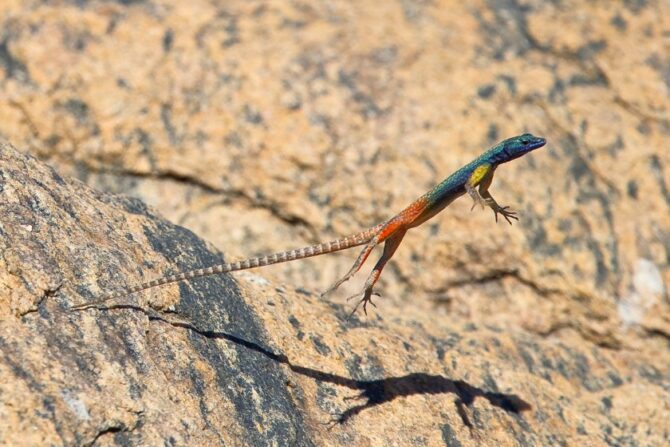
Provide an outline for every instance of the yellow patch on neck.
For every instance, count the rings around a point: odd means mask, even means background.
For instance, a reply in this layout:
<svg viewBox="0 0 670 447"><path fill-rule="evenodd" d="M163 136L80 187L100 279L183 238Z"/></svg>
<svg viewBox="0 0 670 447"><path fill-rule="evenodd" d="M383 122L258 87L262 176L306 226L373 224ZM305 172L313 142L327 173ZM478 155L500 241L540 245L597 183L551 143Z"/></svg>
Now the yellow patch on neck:
<svg viewBox="0 0 670 447"><path fill-rule="evenodd" d="M489 164L485 164L480 166L476 168L468 180L468 183L472 186L477 186L484 178L488 174L489 174L493 166Z"/></svg>

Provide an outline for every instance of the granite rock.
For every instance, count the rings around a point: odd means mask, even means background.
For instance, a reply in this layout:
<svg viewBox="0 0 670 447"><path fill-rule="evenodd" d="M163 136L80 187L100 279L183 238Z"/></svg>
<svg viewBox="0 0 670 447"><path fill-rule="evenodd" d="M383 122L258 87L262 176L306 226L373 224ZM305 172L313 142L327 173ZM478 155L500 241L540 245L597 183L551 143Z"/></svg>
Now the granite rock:
<svg viewBox="0 0 670 447"><path fill-rule="evenodd" d="M667 430L670 323L670 154L666 148L670 129L670 5L664 0L595 2L559 1L388 2L10 1L0 3L0 136L31 158L3 145L2 244L4 376L10 377L0 398L3 439L17 442L30 426L36 443L86 444L92 442L203 444L286 443L398 445L537 445L558 444L663 445L669 443ZM492 190L498 201L520 212L518 225L494 224L490 212L471 211L467 198L459 200L433 220L409 234L381 279L382 299L372 315L347 321L344 298L360 289L365 272L323 303L317 294L348 269L357 252L325 256L235 275L152 291L128 300L135 308L65 314L66 306L141 280L226 258L239 258L302 246L352 233L389 217L491 144L525 130L547 137L548 147L499 169ZM237 370L249 385L225 389L226 375ZM254 364L268 364L276 378L265 384ZM345 414L345 423L321 430L321 424ZM32 156L55 167L60 174L43 167ZM74 176L102 194L66 178ZM181 422L180 405L190 416Z"/></svg>
<svg viewBox="0 0 670 447"><path fill-rule="evenodd" d="M669 440L670 365L665 351L653 352L651 339L645 349L615 349L587 342L575 333L546 337L490 322L475 324L447 312L421 313L388 305L372 316L349 315L349 307L340 300L324 300L309 291L274 285L253 272L214 276L150 290L95 309L73 311L71 306L150 277L222 262L222 255L189 231L157 216L139 200L96 192L78 181L64 178L51 168L8 145L0 146L1 212L0 315L0 439L8 445L419 445L639 445L662 445Z"/></svg>

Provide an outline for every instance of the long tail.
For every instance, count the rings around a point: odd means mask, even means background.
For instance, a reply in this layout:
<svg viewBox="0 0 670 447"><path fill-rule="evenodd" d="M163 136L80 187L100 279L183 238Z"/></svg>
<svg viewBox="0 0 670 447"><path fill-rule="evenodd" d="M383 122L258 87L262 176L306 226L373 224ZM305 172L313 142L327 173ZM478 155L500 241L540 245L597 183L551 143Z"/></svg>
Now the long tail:
<svg viewBox="0 0 670 447"><path fill-rule="evenodd" d="M72 306L71 310L80 310L95 307L108 301L120 298L154 287L199 277L231 272L265 266L278 263L301 259L342 250L368 243L382 227L382 223L373 228L332 241L301 248L280 252L265 256L252 258L234 262L221 264L209 267L162 277L115 292L104 295L101 299L91 302Z"/></svg>

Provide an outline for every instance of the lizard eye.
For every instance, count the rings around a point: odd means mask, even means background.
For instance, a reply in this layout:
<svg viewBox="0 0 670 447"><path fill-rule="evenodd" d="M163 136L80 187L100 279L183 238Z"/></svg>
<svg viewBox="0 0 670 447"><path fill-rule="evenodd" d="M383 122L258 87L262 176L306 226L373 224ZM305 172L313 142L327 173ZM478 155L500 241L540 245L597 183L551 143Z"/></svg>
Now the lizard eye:
<svg viewBox="0 0 670 447"><path fill-rule="evenodd" d="M531 141L527 138L521 138L520 140L521 144L526 145L528 145L530 142Z"/></svg>

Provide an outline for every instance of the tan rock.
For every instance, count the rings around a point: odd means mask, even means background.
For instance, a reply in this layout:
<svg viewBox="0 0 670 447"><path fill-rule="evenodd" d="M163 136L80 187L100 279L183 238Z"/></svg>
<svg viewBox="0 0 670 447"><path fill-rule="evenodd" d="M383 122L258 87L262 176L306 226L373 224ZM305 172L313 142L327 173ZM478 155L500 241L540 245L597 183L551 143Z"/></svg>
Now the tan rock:
<svg viewBox="0 0 670 447"><path fill-rule="evenodd" d="M520 211L519 225L494 224L490 212L470 211L468 199L459 200L433 220L409 234L382 278L380 308L356 330L344 321L344 298L361 288L364 272L324 305L316 295L349 268L356 251L289 263L234 276L248 293L233 306L252 306L246 318L264 342L296 365L389 389L447 387L440 379L385 380L420 374L464 381L484 393L514 393L534 408L516 417L482 397L466 407L469 420L459 417L452 394L415 392L370 405L330 431L312 428L348 408L340 386L227 341L207 339L129 309L62 317L80 324L76 333L54 315L55 309L140 280L221 259L198 238L168 225L139 201L91 192L68 180L63 185L35 160L2 154L9 168L3 180L1 229L4 247L0 267L0 314L8 342L3 348L7 394L0 394L0 435L9 442L86 444L100 431L136 443L157 444L170 438L162 422L173 425L176 444L249 443L249 430L266 440L285 440L262 419L278 413L296 418L281 427L299 427L313 444L428 445L488 443L515 444L667 444L668 342L670 338L670 185L668 139L670 131L669 4L662 0L611 2L296 2L282 1L22 2L11 0L0 2L0 138L100 190L136 196L234 259L297 247L352 233L387 218L497 140L528 130L548 138L547 148L499 169L492 191L497 200ZM196 339L232 355L257 355L290 379L286 403L241 420L229 414L273 396L249 383L249 400L232 398L219 388L224 376L244 369L231 361L223 366L187 344ZM199 328L229 317L230 303L190 309L193 283L131 297L162 309L172 304ZM140 365L162 337L181 337L145 377ZM67 355L95 365L96 369L71 378L104 385L77 388L63 380L80 367ZM227 278L198 281L211 295L231 285ZM454 336L453 359L433 352ZM195 408L183 424L175 408ZM319 336L310 360L305 342ZM375 390L349 387L375 399ZM176 249L164 244L174 233ZM87 412L91 420L73 422Z"/></svg>
<svg viewBox="0 0 670 447"><path fill-rule="evenodd" d="M7 444L88 445L92 444L287 445L503 445L530 444L607 445L639 440L661 446L668 438L668 358L648 348L636 350L598 347L571 331L559 338L534 335L520 328L503 331L495 320L476 325L454 313L421 313L385 303L381 312L364 319L360 314L348 317L349 307L340 301L323 300L309 292L274 286L253 272L211 277L159 288L115 302L109 308L73 311L67 308L143 278L220 262L221 257L192 233L158 218L138 200L98 194L76 181L64 179L53 170L6 144L0 147L2 238L1 301L0 357L0 439ZM481 286L495 294L498 287Z"/></svg>

